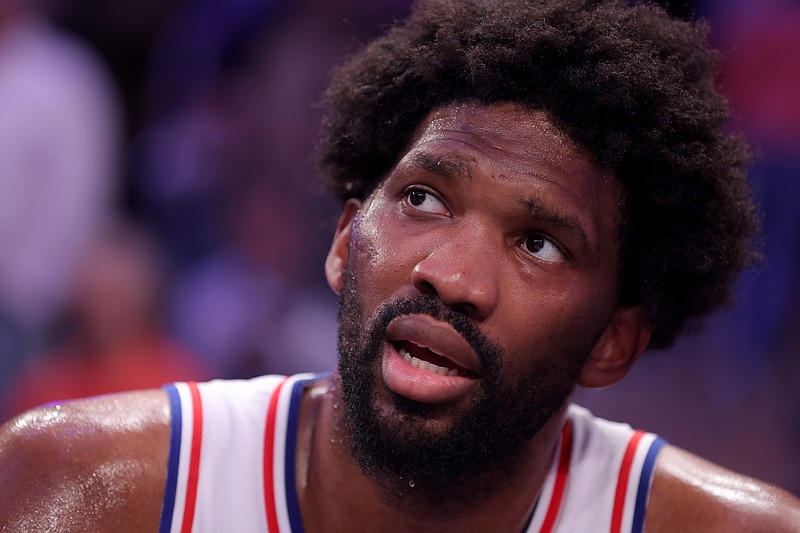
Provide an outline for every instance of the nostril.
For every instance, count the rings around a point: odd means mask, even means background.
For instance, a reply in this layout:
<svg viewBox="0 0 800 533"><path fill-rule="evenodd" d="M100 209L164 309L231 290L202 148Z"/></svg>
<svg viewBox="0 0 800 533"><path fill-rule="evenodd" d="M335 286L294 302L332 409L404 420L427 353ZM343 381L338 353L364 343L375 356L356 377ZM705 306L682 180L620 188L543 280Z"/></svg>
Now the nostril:
<svg viewBox="0 0 800 533"><path fill-rule="evenodd" d="M437 294L436 289L433 284L425 280L421 280L416 284L418 289L421 293L426 295L433 296Z"/></svg>
<svg viewBox="0 0 800 533"><path fill-rule="evenodd" d="M475 318L479 315L477 307L469 303L459 303L451 306L451 308L455 311L463 315L468 317Z"/></svg>
<svg viewBox="0 0 800 533"><path fill-rule="evenodd" d="M432 253L421 259L412 270L410 281L415 290L423 295L436 298L444 305L452 309L458 309L461 314L476 319L484 318L492 312L497 300L496 270L491 262L479 264L471 257L464 257L446 250L440 253Z"/></svg>

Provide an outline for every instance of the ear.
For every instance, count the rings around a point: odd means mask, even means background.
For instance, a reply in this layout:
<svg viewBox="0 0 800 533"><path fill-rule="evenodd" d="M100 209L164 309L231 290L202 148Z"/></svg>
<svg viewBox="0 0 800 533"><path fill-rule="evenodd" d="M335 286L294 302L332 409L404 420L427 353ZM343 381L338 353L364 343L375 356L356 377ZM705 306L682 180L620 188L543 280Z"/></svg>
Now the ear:
<svg viewBox="0 0 800 533"><path fill-rule="evenodd" d="M345 204L338 221L334 237L325 262L325 274L329 285L337 295L340 293L344 284L344 280L343 273L348 261L349 255L349 247L353 224L356 216L361 206L361 201L354 199L350 199Z"/></svg>
<svg viewBox="0 0 800 533"><path fill-rule="evenodd" d="M614 311L611 321L592 350L581 372L578 383L584 387L597 388L613 385L624 377L649 344L651 336L651 329L645 320L640 306L620 306Z"/></svg>

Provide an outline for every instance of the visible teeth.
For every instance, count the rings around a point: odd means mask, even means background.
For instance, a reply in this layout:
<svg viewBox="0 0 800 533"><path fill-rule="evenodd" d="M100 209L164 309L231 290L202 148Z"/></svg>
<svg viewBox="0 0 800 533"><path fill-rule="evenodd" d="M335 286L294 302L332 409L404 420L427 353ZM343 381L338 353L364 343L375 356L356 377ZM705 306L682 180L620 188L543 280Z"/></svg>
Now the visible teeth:
<svg viewBox="0 0 800 533"><path fill-rule="evenodd" d="M436 374L444 376L458 376L460 372L456 369L452 369L442 366L437 365L410 355L407 350L400 348L398 352L406 362L407 362L417 369L424 370Z"/></svg>

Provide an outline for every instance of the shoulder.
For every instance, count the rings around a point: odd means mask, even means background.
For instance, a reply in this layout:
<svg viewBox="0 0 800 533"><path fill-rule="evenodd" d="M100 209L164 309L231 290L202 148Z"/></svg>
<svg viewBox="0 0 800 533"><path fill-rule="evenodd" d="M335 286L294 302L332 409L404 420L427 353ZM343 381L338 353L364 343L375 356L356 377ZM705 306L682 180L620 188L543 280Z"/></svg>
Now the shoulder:
<svg viewBox="0 0 800 533"><path fill-rule="evenodd" d="M663 531L778 532L800 532L800 501L790 494L776 487L743 475L738 474L702 459L676 447L667 445L660 452L653 478L646 519L645 532L650 533Z"/></svg>
<svg viewBox="0 0 800 533"><path fill-rule="evenodd" d="M140 531L157 529L165 480L169 441L169 402L163 390L153 390L105 396L43 407L21 414L0 428L0 530L27 531L41 530L76 531Z"/></svg>

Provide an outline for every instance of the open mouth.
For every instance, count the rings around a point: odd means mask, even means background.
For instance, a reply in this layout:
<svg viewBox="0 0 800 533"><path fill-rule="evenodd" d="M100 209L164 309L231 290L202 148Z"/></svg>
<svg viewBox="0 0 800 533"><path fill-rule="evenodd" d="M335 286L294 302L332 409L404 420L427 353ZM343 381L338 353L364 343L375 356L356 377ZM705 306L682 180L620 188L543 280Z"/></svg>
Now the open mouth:
<svg viewBox="0 0 800 533"><path fill-rule="evenodd" d="M466 400L474 391L481 369L480 359L466 339L449 324L426 314L401 315L387 324L385 352L382 363L382 373L383 381L389 391L400 396L422 403L435 404L454 403Z"/></svg>
<svg viewBox="0 0 800 533"><path fill-rule="evenodd" d="M394 344L394 346L400 356L409 364L415 368L435 374L443 376L459 376L474 379L478 377L475 373L462 367L451 360L425 347L421 346L409 341L402 341Z"/></svg>

